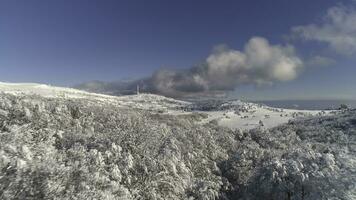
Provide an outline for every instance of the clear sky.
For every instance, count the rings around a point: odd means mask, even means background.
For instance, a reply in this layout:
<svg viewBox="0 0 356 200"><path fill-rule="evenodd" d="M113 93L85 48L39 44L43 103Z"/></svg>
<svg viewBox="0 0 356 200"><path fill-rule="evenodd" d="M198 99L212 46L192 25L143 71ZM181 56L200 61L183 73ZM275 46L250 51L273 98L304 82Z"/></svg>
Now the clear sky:
<svg viewBox="0 0 356 200"><path fill-rule="evenodd" d="M272 45L293 45L295 51L292 55L298 56L303 63L303 70L286 81L282 77L273 78L273 84L258 86L254 84L236 84L235 95L253 99L356 98L356 28L352 28L355 22L344 23L345 19L355 19L354 0L275 0L271 1L259 0L152 0L148 1L144 0L0 0L0 81L13 82L36 82L64 86L68 86L92 80L112 81L129 78L137 78L149 76L155 71L162 68L175 69L187 69L194 65L205 61L211 53L214 46L225 43L229 48L244 52L244 47L252 37L258 36L266 39ZM249 62L246 66L254 65ZM335 14L331 11L336 8Z"/></svg>

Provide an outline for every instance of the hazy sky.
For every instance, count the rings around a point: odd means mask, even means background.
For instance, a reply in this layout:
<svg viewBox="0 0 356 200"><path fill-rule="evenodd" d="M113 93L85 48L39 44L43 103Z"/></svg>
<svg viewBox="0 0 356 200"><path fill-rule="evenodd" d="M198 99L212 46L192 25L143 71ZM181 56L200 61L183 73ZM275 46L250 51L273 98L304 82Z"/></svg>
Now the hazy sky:
<svg viewBox="0 0 356 200"><path fill-rule="evenodd" d="M91 80L113 81L122 79L147 77L159 69L187 69L197 64L208 61L210 69L220 67L230 70L236 75L227 77L232 80L239 73L238 81L223 82L204 76L201 81L210 89L218 82L223 87L237 86L234 95L251 99L279 99L356 98L356 22L355 1L349 0L340 1L330 0L275 0L271 1L255 0L178 0L96 0L0 0L0 81L13 82L37 82L65 86L69 86ZM218 44L226 44L229 48L222 53L215 54L211 51ZM265 59L265 52L258 51L265 40L269 43L263 50L276 52ZM258 53L258 65L252 58L256 55L249 51L250 47ZM290 53L284 54L285 49L293 49ZM248 61L238 61L246 57L251 57ZM220 77L229 76L229 70ZM254 42L253 37L263 38ZM266 65L268 70L259 70ZM276 64L281 64L279 68L274 68ZM286 72L284 66L288 68Z"/></svg>

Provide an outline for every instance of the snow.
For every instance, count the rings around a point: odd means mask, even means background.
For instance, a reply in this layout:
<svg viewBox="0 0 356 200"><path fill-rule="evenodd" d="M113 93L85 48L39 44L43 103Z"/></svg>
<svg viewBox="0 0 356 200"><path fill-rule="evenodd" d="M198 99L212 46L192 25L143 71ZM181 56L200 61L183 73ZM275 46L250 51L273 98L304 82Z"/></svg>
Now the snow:
<svg viewBox="0 0 356 200"><path fill-rule="evenodd" d="M235 112L230 110L226 111L209 111L205 112L209 117L202 122L204 123L208 122L212 120L217 120L219 125L230 128L235 129L252 129L260 126L259 123L261 120L265 128L271 128L287 122L292 119L299 117L304 117L311 116L322 115L322 111L316 110L302 110L284 109L277 111L266 106L262 106L251 110L249 112L245 112L238 114ZM328 114L332 111L325 111L324 110L325 114Z"/></svg>
<svg viewBox="0 0 356 200"><path fill-rule="evenodd" d="M2 182L2 199L9 199L30 197L34 199L86 199L264 199L268 197L275 199L284 199L288 193L292 199L297 199L305 193L304 200L319 199L321 194L326 199L354 199L356 193L355 178L355 150L356 110L345 110L329 116L319 116L333 114L326 112L272 108L267 106L239 101L231 101L212 103L190 103L156 95L144 94L118 97L84 92L67 88L62 88L36 84L10 84L0 83L0 175ZM263 125L261 129L241 131L232 131L219 127L218 124L232 128L249 129ZM298 119L293 122L278 126L290 119ZM313 115L318 116L304 119L299 119ZM209 123L214 119L218 123Z"/></svg>
<svg viewBox="0 0 356 200"><path fill-rule="evenodd" d="M116 106L129 107L140 109L153 110L163 110L172 109L178 106L183 106L189 104L188 102L181 101L157 95L151 94L130 95L124 96L113 96L88 92L70 88L59 87L51 86L43 84L29 83L10 83L0 82L0 91L8 94L17 95L39 95L43 97L51 98L80 99L88 99L93 101L97 101L98 103L113 104Z"/></svg>
<svg viewBox="0 0 356 200"><path fill-rule="evenodd" d="M327 111L307 110L277 109L252 103L248 103L237 100L220 105L221 108L230 108L225 110L203 111L185 111L183 108L191 104L190 102L183 101L152 94L145 94L121 96L113 96L87 92L75 89L69 88L51 86L43 84L29 83L8 83L0 82L0 92L2 92L14 95L38 95L49 98L80 99L80 98L87 99L99 104L112 104L119 107L139 109L154 112L176 115L186 115L193 114L194 112L207 114L208 118L204 119L199 123L206 124L213 120L217 121L219 125L234 129L244 129L242 130L252 129L260 126L260 122L262 122L264 128L271 128L287 122L292 119L299 117L312 116L325 114L329 114L331 111ZM4 112L0 110L0 114L5 114ZM241 110L236 110L237 107Z"/></svg>
<svg viewBox="0 0 356 200"><path fill-rule="evenodd" d="M8 94L19 95L39 95L45 97L49 97L56 98L60 97L73 98L83 98L90 97L103 98L107 98L110 96L100 94L90 93L83 91L75 89L70 88L58 87L42 84L32 83L12 83L0 82L0 91Z"/></svg>

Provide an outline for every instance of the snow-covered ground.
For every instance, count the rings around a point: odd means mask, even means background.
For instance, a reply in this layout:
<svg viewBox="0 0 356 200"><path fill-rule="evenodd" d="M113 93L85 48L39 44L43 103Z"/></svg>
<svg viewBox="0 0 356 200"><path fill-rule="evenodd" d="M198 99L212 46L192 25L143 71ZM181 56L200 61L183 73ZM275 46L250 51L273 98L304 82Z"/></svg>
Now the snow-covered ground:
<svg viewBox="0 0 356 200"><path fill-rule="evenodd" d="M35 84L14 84L0 83L0 199L177 199L264 199L268 197L275 199L285 199L288 195L293 199L355 199L356 195L355 159L356 139L356 110L346 109L329 116L320 116L297 120L278 126L290 119L313 115L319 115L318 111L304 111L275 108L240 101L192 102L179 101L157 95L145 94L118 97L89 93L71 89ZM217 125L246 129L242 131L233 131ZM277 126L267 130L262 129L246 130L262 125L267 128ZM217 123L209 123L214 119Z"/></svg>
<svg viewBox="0 0 356 200"><path fill-rule="evenodd" d="M150 111L175 115L182 115L191 114L194 112L207 114L208 117L199 122L204 124L215 120L219 125L235 129L242 129L244 130L258 127L271 128L287 122L292 119L301 117L330 114L330 111L304 110L280 109L272 108L267 106L237 101L233 101L221 105L221 107L228 107L227 109L207 111L202 111L198 110L194 111L188 111L184 108L192 104L190 102L182 101L157 95L150 94L146 94L122 96L113 96L87 92L71 88L57 87L42 84L28 83L8 83L0 82L0 92L9 93L15 95L38 95L49 98L64 98L68 99L75 98L75 99L82 98L87 99L99 104L112 104L121 107L146 110Z"/></svg>
<svg viewBox="0 0 356 200"><path fill-rule="evenodd" d="M280 109L277 109L266 106L249 103L243 103L248 107L248 111L242 112L237 111L233 109L221 111L209 111L205 112L209 117L202 122L208 122L212 120L217 120L219 125L235 129L252 129L261 126L265 128L271 128L287 122L292 119L303 117L307 117L319 115L325 115L330 114L331 111L307 110Z"/></svg>
<svg viewBox="0 0 356 200"><path fill-rule="evenodd" d="M116 106L129 107L127 108L144 109L158 111L162 112L175 109L178 105L180 107L190 104L187 102L181 101L157 95L149 94L132 95L122 96L113 96L88 92L80 90L69 88L51 86L43 84L29 83L8 83L0 82L0 91L8 94L19 95L39 95L43 97L51 98L80 99L87 99L99 103L112 104Z"/></svg>

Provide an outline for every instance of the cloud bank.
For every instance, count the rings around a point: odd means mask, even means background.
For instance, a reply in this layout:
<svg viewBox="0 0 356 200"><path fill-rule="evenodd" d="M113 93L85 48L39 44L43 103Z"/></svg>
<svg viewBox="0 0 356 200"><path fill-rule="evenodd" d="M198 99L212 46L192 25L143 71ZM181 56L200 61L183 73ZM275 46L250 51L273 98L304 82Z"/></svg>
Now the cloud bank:
<svg viewBox="0 0 356 200"><path fill-rule="evenodd" d="M356 53L356 11L355 7L351 6L345 7L347 6L339 5L333 7L328 10L321 23L317 24L311 24L304 26L297 26L292 28L292 32L297 36L307 40L322 42L328 44L330 48L337 52L341 54L351 55Z"/></svg>
<svg viewBox="0 0 356 200"><path fill-rule="evenodd" d="M270 85L276 82L281 82L293 80L298 76L302 68L303 64L302 60L296 55L294 47L290 45L272 45L265 38L259 37L253 37L247 43L242 51L231 49L225 46L219 46L214 49L211 55L209 55L203 63L186 70L174 70L162 69L157 71L150 77L122 84L114 83L107 85L103 85L104 89L100 88L96 82L95 87L98 90L109 90L115 88L116 92L110 93L120 93L120 91L135 91L136 85L139 84L142 91L165 95L168 96L177 97L201 94L202 95L213 95L220 94L233 90L240 85L245 84L250 84L258 86L265 85ZM88 89L86 87L80 89Z"/></svg>
<svg viewBox="0 0 356 200"><path fill-rule="evenodd" d="M194 67L186 71L177 71L161 70L156 72L151 78L154 89L159 92L171 96L175 94L183 95L188 93L207 92L221 92L233 90L238 86L242 84L264 85L267 84L269 85L276 81L289 81L295 79L298 75L302 67L303 63L301 59L297 57L293 46L289 45L284 46L276 45L272 45L265 39L261 37L253 37L247 43L242 51L230 49L225 46L220 46L215 48L212 54L208 56L203 64Z"/></svg>

